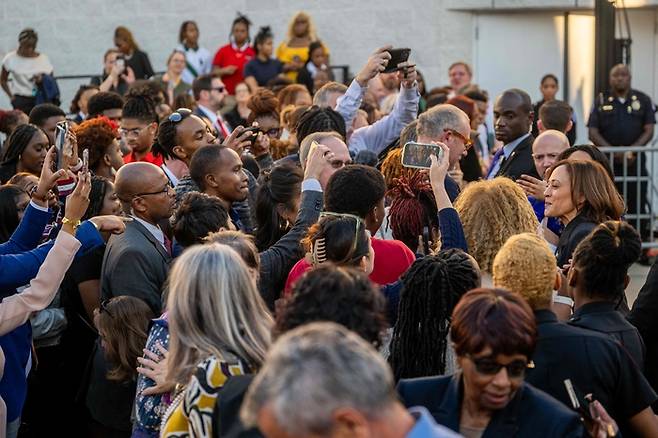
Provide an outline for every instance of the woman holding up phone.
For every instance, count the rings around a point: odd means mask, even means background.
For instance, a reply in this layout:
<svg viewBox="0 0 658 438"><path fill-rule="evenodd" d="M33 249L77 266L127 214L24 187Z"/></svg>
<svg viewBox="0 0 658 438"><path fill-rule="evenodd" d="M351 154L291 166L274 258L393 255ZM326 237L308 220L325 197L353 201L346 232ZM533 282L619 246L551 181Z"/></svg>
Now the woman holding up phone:
<svg viewBox="0 0 658 438"><path fill-rule="evenodd" d="M114 38L114 43L117 48L123 55L123 59L125 59L125 66L130 68L133 71L135 79L148 79L155 74L147 54L139 49L130 30L123 26L116 27Z"/></svg>

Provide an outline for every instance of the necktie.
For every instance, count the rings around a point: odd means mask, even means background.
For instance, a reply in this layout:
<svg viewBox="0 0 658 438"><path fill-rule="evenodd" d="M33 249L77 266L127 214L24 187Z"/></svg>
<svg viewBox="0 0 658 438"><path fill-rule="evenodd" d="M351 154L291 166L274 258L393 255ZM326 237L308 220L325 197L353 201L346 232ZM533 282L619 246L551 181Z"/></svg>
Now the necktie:
<svg viewBox="0 0 658 438"><path fill-rule="evenodd" d="M487 180L495 177L497 172L499 171L503 164L505 159L504 153L504 149L501 147L494 155L492 159L491 165L488 171L487 176Z"/></svg>
<svg viewBox="0 0 658 438"><path fill-rule="evenodd" d="M171 241L166 234L163 233L164 242L164 246L166 250L170 257L172 256L172 243Z"/></svg>

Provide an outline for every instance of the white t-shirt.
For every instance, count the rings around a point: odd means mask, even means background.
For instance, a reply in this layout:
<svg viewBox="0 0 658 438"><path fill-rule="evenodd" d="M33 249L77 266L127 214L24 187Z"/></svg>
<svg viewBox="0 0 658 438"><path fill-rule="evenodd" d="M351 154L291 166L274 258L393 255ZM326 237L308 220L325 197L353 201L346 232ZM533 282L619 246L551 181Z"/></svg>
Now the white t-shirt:
<svg viewBox="0 0 658 438"><path fill-rule="evenodd" d="M39 74L52 74L54 68L45 54L40 54L36 57L24 57L17 54L15 50L7 53L2 62L3 68L9 72L9 80L8 84L12 94L23 96L31 96L35 95L34 89L35 85L33 80L33 76Z"/></svg>
<svg viewBox="0 0 658 438"><path fill-rule="evenodd" d="M182 80L191 85L196 77L210 73L212 66L212 60L209 52L205 47L200 47L196 50L189 48L186 49L182 44L179 44L176 49L184 52L186 56L186 67L182 75ZM196 76L192 73L187 64L193 67L197 74Z"/></svg>

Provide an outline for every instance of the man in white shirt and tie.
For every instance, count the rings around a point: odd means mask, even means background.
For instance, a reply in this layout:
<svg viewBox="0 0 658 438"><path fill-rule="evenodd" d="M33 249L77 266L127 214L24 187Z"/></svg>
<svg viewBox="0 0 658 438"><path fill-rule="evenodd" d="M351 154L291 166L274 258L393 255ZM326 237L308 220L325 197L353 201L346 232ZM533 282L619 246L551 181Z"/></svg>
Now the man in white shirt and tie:
<svg viewBox="0 0 658 438"><path fill-rule="evenodd" d="M196 78L192 85L194 97L197 103L197 108L194 113L210 122L220 137L224 139L229 136L231 131L228 124L224 121L219 111L221 109L223 101L227 93L225 85L220 78L209 75L203 75Z"/></svg>
<svg viewBox="0 0 658 438"><path fill-rule="evenodd" d="M516 180L523 174L529 175L539 179L532 156L532 144L534 140L530 132L534 115L532 103L528 94L521 89L509 89L497 98L494 107L495 135L497 139L505 144L495 155L487 175L487 179L503 176Z"/></svg>

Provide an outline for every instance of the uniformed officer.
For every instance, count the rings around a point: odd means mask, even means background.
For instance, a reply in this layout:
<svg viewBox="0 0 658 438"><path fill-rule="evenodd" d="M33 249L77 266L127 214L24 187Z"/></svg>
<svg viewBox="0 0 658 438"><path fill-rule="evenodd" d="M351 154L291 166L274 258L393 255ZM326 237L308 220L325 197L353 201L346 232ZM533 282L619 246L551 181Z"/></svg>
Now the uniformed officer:
<svg viewBox="0 0 658 438"><path fill-rule="evenodd" d="M609 78L610 84L610 90L605 93L600 93L591 112L588 123L590 140L597 146L601 147L614 146L642 146L648 144L652 139L654 134L655 116L655 109L650 97L639 91L631 88L631 74L627 65L617 64L611 69ZM627 214L632 215L647 212L647 183L643 182L640 187L640 206L637 205L637 182L628 182L625 197L627 205ZM628 176L637 176L636 154L627 153L626 170ZM616 176L624 175L624 165L623 154L615 154L614 165L614 172ZM646 167L644 154L639 154L640 166L640 175L644 176L648 175ZM639 221L641 233L644 239L648 234L648 220ZM623 183L617 182L618 191L623 194ZM637 227L638 223L635 219L631 222Z"/></svg>

